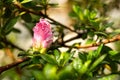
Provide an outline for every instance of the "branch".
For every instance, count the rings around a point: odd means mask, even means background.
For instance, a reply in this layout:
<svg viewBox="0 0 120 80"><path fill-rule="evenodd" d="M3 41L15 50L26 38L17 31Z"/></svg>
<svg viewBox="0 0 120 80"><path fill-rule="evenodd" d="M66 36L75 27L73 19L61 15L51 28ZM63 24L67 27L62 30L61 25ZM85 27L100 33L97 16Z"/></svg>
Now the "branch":
<svg viewBox="0 0 120 80"><path fill-rule="evenodd" d="M66 43L79 38L83 36L82 35L83 33L80 34L80 32L78 35L69 39L64 41L64 43ZM85 33L84 32L84 34L85 34Z"/></svg>
<svg viewBox="0 0 120 80"><path fill-rule="evenodd" d="M118 35L110 39L104 39L104 40L102 40L102 42L94 43L93 44L84 45L82 46L82 45L76 46L74 48L81 49L81 48L90 48L90 47L96 47L96 46L99 46L100 44L107 44L112 42L120 41L120 35ZM71 46L64 45L65 47L71 47ZM62 45L63 45L63 44Z"/></svg>
<svg viewBox="0 0 120 80"><path fill-rule="evenodd" d="M10 42L8 42L8 44L17 49L22 50L20 51L25 51L25 50L17 46Z"/></svg>
<svg viewBox="0 0 120 80"><path fill-rule="evenodd" d="M22 51L26 51L25 50L17 46L10 42L5 38L4 38L0 40L6 44L6 45L10 45L10 46L20 50Z"/></svg>
<svg viewBox="0 0 120 80"><path fill-rule="evenodd" d="M28 58L21 59L16 62L10 64L0 67L0 74L5 71L18 65L21 63L25 62L26 61L30 60L30 58L26 57Z"/></svg>
<svg viewBox="0 0 120 80"><path fill-rule="evenodd" d="M48 19L52 21L58 25L59 25L65 28L66 29L70 30L72 32L78 33L76 31L71 29L67 26L63 25L62 23L58 22L55 20L51 18L47 15L43 14L41 11L37 11L39 12L29 9L28 9L21 5L19 2L16 1L12 3L16 6L16 7L22 11L23 11L34 14L39 16L43 16L43 17Z"/></svg>
<svg viewBox="0 0 120 80"><path fill-rule="evenodd" d="M65 28L66 29L70 30L72 32L78 33L76 31L71 29L67 26L64 25L59 22L56 21L48 16L46 16L46 18L52 21L58 25L59 25Z"/></svg>

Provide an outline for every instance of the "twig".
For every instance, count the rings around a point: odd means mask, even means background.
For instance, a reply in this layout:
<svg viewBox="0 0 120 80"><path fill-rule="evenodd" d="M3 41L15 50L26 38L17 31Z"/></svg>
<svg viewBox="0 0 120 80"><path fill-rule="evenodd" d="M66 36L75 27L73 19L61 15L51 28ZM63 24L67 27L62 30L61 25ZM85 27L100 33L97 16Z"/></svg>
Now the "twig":
<svg viewBox="0 0 120 80"><path fill-rule="evenodd" d="M83 33L80 34L80 33L77 35L76 36L64 41L64 43L66 43L76 39L81 37Z"/></svg>
<svg viewBox="0 0 120 80"><path fill-rule="evenodd" d="M94 43L93 44L88 44L88 45L79 45L79 46L76 46L74 48L81 49L81 48L90 48L90 47L96 47L96 46L99 46L100 44L107 44L107 43L116 42L116 41L120 41L120 35L118 35L110 39L104 39L104 40L102 40L102 42ZM71 47L71 46L64 45L65 47ZM62 44L63 45L63 44Z"/></svg>
<svg viewBox="0 0 120 80"><path fill-rule="evenodd" d="M6 45L10 45L10 46L20 50L22 51L26 51L25 50L21 48L10 42L5 38L3 40L2 38L2 43L3 41Z"/></svg>
<svg viewBox="0 0 120 80"><path fill-rule="evenodd" d="M68 27L64 25L59 22L56 21L48 16L46 16L46 18L52 21L58 25L59 25L65 28L66 29L70 30L72 32L78 33L76 31L71 29Z"/></svg>
<svg viewBox="0 0 120 80"><path fill-rule="evenodd" d="M21 63L22 63L31 59L27 57L28 58L21 59L16 62L10 64L0 67L0 74L5 71L11 68L15 67Z"/></svg>
<svg viewBox="0 0 120 80"><path fill-rule="evenodd" d="M52 21L58 25L59 25L65 28L66 29L67 29L73 32L78 33L76 31L71 29L68 27L64 25L59 22L58 22L55 20L51 18L47 15L44 14L40 11L36 12L38 11L34 11L30 9L28 9L21 5L19 2L16 1L12 3L19 9L23 11L37 15L42 16L45 18L46 18Z"/></svg>
<svg viewBox="0 0 120 80"><path fill-rule="evenodd" d="M26 51L25 50L15 45L10 42L8 42L10 46L11 45L13 47L22 51Z"/></svg>

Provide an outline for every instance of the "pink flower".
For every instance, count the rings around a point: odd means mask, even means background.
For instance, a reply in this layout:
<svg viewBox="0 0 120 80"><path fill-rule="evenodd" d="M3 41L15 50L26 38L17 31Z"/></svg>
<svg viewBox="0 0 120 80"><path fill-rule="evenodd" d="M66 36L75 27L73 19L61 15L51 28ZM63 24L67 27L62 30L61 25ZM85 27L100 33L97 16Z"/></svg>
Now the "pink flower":
<svg viewBox="0 0 120 80"><path fill-rule="evenodd" d="M33 29L34 34L33 35L33 47L36 51L36 48L38 50L42 48L49 48L51 44L53 41L53 34L52 33L50 24L44 19L39 19L41 20L37 23L36 24L36 25Z"/></svg>

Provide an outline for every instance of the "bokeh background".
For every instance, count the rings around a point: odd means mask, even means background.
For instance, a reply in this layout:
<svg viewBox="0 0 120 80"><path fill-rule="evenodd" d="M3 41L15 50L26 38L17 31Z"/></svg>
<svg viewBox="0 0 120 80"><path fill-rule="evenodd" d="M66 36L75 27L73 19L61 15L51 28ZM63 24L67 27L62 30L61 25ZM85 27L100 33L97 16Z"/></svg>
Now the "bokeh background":
<svg viewBox="0 0 120 80"><path fill-rule="evenodd" d="M120 25L120 0L47 0L51 3L57 4L57 6L53 7L49 7L47 11L48 16L53 19L67 26L71 29L73 29L73 24L75 24L75 20L72 18L71 18L70 14L72 11L73 4L78 4L82 7L85 7L92 4L92 7L96 8L100 13L97 15L102 15L106 17L108 22L114 22L113 27L107 29L108 32L112 32L114 29L118 29L119 31ZM19 47L23 49L23 50L27 50L31 48L32 44L32 31L28 30L29 29L25 27L27 26L31 27L30 28L35 26L35 24L26 23L23 19L20 18L14 26L14 28L18 29L21 32L19 33L15 33L13 32L9 33L6 37L10 42ZM0 51L0 66L1 66L14 62L19 59L18 54L21 51L17 49L9 49L9 46L8 48L2 49ZM27 76L32 75L28 73L30 72L26 70L25 70L21 72L21 71L18 70L20 69L16 69L16 71L13 69L11 69L6 72L0 75L0 80L30 80L28 79L23 76ZM120 43L118 40L118 42L107 44L109 46L113 49L119 51L120 49ZM64 39L65 40L66 40L77 35L77 34L68 30L65 31L66 35ZM78 40L71 41L66 44L69 45L73 44L77 42L82 42L80 43L84 44L85 40L81 39L76 39ZM68 50L68 48L62 47L58 49L61 50L63 52ZM17 78L22 74L24 74L21 79ZM38 21L40 17L36 17L35 15L36 19L36 23ZM55 25L51 25L53 28L56 27ZM57 38L55 35L54 40L54 42ZM11 78L14 74L14 78L11 79ZM87 50L85 49L80 49L85 51ZM35 80L36 79L31 79L31 80ZM2 14L1 10L0 13L1 14ZM2 0L0 1L5 1L3 0ZM23 0L19 0L21 1ZM54 33L54 30L53 31ZM56 34L57 36L57 33ZM108 72L109 74L109 71Z"/></svg>

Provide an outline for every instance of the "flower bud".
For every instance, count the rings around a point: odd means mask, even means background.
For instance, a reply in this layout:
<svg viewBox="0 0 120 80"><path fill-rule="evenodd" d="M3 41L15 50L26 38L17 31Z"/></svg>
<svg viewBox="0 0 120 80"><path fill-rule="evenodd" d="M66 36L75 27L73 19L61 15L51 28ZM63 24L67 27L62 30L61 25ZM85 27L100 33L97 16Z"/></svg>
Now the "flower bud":
<svg viewBox="0 0 120 80"><path fill-rule="evenodd" d="M37 51L36 50L38 51L39 49L41 53L41 50L43 54L43 51L50 47L50 46L53 41L53 35L50 24L49 25L49 21L48 23L45 19L39 19L41 20L37 23L36 24L34 28L33 29L34 34L33 35L33 50Z"/></svg>

